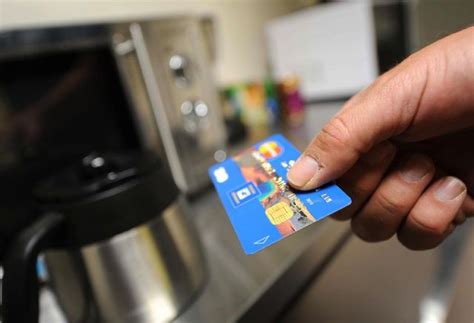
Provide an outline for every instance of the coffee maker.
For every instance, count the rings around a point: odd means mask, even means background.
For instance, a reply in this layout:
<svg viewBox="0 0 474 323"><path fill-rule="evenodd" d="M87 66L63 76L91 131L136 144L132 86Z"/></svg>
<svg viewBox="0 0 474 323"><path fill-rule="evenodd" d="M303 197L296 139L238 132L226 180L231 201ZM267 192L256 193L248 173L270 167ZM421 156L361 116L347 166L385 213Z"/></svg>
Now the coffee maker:
<svg viewBox="0 0 474 323"><path fill-rule="evenodd" d="M0 263L4 268L2 307L6 322L36 322L38 304L35 265L37 255L42 254L45 260L50 284L69 322L89 320L121 322L155 322L171 320L188 304L204 282L205 273L204 258L182 193L193 194L208 185L207 167L224 155L225 131L209 69L208 53L198 18L181 17L94 25L5 31L0 35Z"/></svg>
<svg viewBox="0 0 474 323"><path fill-rule="evenodd" d="M68 322L163 322L174 318L192 298L202 285L205 274L203 259L198 238L186 212L185 201L179 198L178 190L168 170L155 155L128 151L119 153L93 153L38 183L34 189L36 203L35 214L31 214L31 223L11 240L3 259L4 273L2 314L5 322L38 322L39 312L38 308L39 286L36 270L36 262L39 254L43 252L49 278L47 283L54 291Z"/></svg>

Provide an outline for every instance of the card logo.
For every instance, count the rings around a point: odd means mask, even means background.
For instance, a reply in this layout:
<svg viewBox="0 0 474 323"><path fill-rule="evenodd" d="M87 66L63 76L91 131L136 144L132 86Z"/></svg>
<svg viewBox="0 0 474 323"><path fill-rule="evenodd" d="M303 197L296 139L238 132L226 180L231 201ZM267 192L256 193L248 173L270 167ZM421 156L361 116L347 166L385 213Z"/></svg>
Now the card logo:
<svg viewBox="0 0 474 323"><path fill-rule="evenodd" d="M251 195L250 189L247 187L244 188L236 192L236 194L239 200L246 200L244 199Z"/></svg>
<svg viewBox="0 0 474 323"><path fill-rule="evenodd" d="M273 141L268 141L259 146L258 150L263 156L265 158L268 160L279 156L283 151L283 149L277 142Z"/></svg>
<svg viewBox="0 0 474 323"><path fill-rule="evenodd" d="M234 207L240 206L240 205L249 201L252 200L260 195L260 193L256 186L251 182L249 182L241 186L236 189L232 190L229 194L231 200Z"/></svg>
<svg viewBox="0 0 474 323"><path fill-rule="evenodd" d="M229 176L225 168L224 167L220 167L213 171L213 173L215 178L218 183L223 183L227 181L229 177Z"/></svg>

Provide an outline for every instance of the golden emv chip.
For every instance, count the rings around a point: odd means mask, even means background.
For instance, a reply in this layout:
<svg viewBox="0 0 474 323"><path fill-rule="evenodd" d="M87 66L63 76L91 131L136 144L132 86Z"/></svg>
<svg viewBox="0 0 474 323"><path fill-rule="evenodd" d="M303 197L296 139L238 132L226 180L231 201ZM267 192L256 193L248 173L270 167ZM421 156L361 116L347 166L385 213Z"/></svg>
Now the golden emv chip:
<svg viewBox="0 0 474 323"><path fill-rule="evenodd" d="M289 205L283 202L280 202L276 204L265 210L265 212L268 218L273 225L277 225L282 223L290 219L293 215L294 214L292 210Z"/></svg>

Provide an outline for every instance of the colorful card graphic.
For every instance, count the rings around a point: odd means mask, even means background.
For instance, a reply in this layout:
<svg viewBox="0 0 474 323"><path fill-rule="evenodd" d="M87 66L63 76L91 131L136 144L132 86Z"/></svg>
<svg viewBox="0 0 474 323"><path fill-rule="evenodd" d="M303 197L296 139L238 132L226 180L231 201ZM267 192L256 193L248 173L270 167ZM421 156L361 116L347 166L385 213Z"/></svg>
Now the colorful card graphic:
<svg viewBox="0 0 474 323"><path fill-rule="evenodd" d="M259 251L293 233L351 204L351 199L336 184L329 184L315 190L307 192L296 192L287 185L287 173L300 154L282 135L274 135L267 139L223 162L212 166L209 170L209 174L244 250L248 255Z"/></svg>

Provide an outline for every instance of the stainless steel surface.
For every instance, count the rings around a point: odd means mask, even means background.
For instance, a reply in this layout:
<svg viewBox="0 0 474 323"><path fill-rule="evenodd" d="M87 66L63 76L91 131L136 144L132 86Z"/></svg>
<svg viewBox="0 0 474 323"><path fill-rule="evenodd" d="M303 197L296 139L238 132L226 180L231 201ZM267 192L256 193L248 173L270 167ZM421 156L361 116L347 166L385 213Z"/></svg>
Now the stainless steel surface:
<svg viewBox="0 0 474 323"><path fill-rule="evenodd" d="M85 279L89 281L101 321L108 322L165 322L174 318L188 305L205 281L205 265L199 238L194 227L194 223L188 219L189 213L184 200L180 199L179 203L172 204L164 212L151 222L118 235L109 240L82 248L81 253L86 271ZM65 264L70 266L71 261L63 261L68 254L64 252L51 252L46 259L53 280L52 285L69 322L80 322L85 316L80 314L86 310L84 304L90 296L83 290L84 286L77 268L64 268Z"/></svg>
<svg viewBox="0 0 474 323"><path fill-rule="evenodd" d="M90 302L91 296L89 293L88 287L85 283L83 267L79 254L75 251L68 252L63 250L51 250L44 254L45 263L47 264L48 278L47 276L48 285L41 289L50 290L45 293L41 292L40 297L40 304L41 308L40 315L40 323L46 323L50 321L51 316L56 316L59 312L64 319L63 321L54 321L55 323L64 322L64 321L73 323L87 321L89 318Z"/></svg>
<svg viewBox="0 0 474 323"><path fill-rule="evenodd" d="M172 204L164 213L151 223L126 232L100 244L96 244L83 248L82 252L85 264L102 319L107 322L157 322L168 321L176 316L191 299L203 284L205 275L205 269L199 241L192 224L183 212L184 204Z"/></svg>
<svg viewBox="0 0 474 323"><path fill-rule="evenodd" d="M65 315L64 311L62 311L61 307L58 303L58 299L55 293L48 287L43 287L40 292L40 305L39 305L41 309L39 321L41 322L56 323L67 323L68 321Z"/></svg>
<svg viewBox="0 0 474 323"><path fill-rule="evenodd" d="M128 24L119 24L111 27L112 31L113 48L122 81L127 95L139 134L141 144L145 148L158 153L164 159L166 159L166 154L164 150L157 124L149 98L143 75L142 76L135 47L131 37Z"/></svg>
<svg viewBox="0 0 474 323"><path fill-rule="evenodd" d="M135 49L136 49L138 62L142 73L145 86L148 93L148 97L150 101L154 119L158 127L162 142L163 142L171 170L176 183L181 189L187 189L186 179L184 175L184 171L179 159L177 148L172 137L172 126L164 109L165 104L158 86L152 67L151 59L146 46L141 26L137 23L135 23L130 26L130 30Z"/></svg>
<svg viewBox="0 0 474 323"><path fill-rule="evenodd" d="M204 42L204 38L199 20L191 17L177 19L161 20L157 22L134 23L130 25L130 32L153 112L173 175L178 186L183 192L192 193L206 186L209 182L207 175L207 169L214 161L213 156L216 151L224 148L226 137L224 124L220 109L217 91L211 76L209 63ZM189 101L194 102L194 112L190 114L183 114L181 107Z"/></svg>

